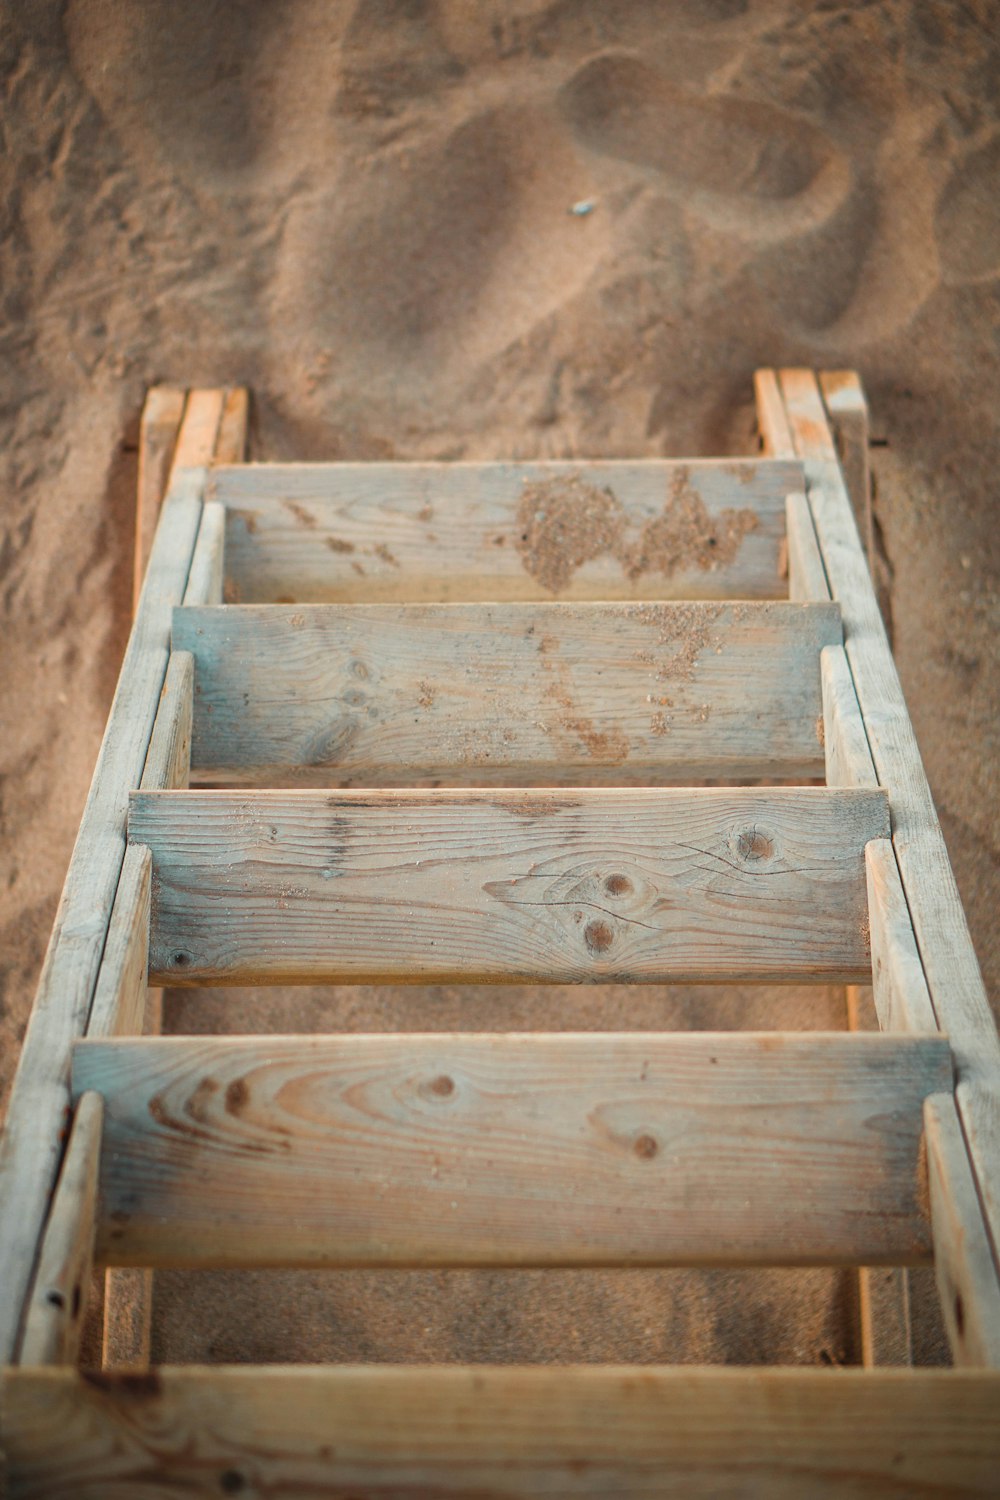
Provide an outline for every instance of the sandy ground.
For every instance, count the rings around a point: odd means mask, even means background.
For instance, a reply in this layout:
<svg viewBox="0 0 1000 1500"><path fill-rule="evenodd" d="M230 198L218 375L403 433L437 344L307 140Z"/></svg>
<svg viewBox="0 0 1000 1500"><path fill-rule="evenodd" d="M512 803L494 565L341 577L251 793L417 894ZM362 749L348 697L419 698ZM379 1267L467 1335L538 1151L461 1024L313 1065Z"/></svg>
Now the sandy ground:
<svg viewBox="0 0 1000 1500"><path fill-rule="evenodd" d="M1000 447L994 402L1000 272L1000 7L988 0L796 5L783 0L515 0L511 3L146 0L0 0L2 236L0 240L0 605L4 627L0 670L0 1088L7 1089L128 629L138 416L149 383L247 384L253 391L253 453L261 458L463 458L752 452L751 372L759 364L859 368L874 408L876 515L896 654L988 986L1000 996L996 679L1000 534L994 502ZM320 1277L212 1288L212 1278L161 1278L159 1354L239 1357L573 1357L842 1359L850 1356L842 1279L818 1273L689 1278L625 1278L413 1278L345 1278L333 1294ZM488 1005L440 991L425 997L419 1024L483 1024L620 1025L654 1013L622 996L492 995ZM709 1001L676 995L655 1010L663 1024L822 1024L835 999ZM173 1025L279 1025L284 1001L247 1000L237 1021L207 998L169 1006ZM356 992L305 1000L305 1025L359 1024ZM414 1025L414 1000L381 995L366 1025Z"/></svg>

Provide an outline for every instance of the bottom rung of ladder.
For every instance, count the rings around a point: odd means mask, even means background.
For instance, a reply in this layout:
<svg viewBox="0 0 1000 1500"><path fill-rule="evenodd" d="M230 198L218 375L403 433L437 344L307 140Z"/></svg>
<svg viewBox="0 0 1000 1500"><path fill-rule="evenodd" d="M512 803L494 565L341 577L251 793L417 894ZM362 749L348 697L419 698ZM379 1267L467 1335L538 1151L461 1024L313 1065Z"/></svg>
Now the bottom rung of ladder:
<svg viewBox="0 0 1000 1500"><path fill-rule="evenodd" d="M83 1375L73 1371L12 1370L2 1377L3 1438L10 1495L58 1500L120 1500L155 1493L305 1495L444 1497L674 1497L685 1500L767 1495L769 1500L807 1500L811 1497L995 1496L1000 1463L1000 1376L948 1371L768 1370L638 1367L291 1367L163 1368L144 1375Z"/></svg>
<svg viewBox="0 0 1000 1500"><path fill-rule="evenodd" d="M950 1052L945 1038L832 1034L578 1034L168 1038L82 1042L74 1051L73 1091L96 1091L106 1099L96 1255L108 1264L168 1266L496 1266L917 1264L932 1257L921 1146L924 1099L951 1088Z"/></svg>

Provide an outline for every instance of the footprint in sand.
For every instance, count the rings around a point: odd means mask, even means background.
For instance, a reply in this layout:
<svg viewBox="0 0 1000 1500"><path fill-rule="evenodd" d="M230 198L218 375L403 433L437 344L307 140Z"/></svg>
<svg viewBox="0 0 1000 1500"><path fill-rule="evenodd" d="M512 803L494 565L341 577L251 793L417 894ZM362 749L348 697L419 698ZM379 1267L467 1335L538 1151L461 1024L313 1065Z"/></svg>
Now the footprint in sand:
<svg viewBox="0 0 1000 1500"><path fill-rule="evenodd" d="M355 358L376 383L392 383L403 365L441 368L454 358L464 371L530 330L574 294L607 249L608 224L599 213L582 222L568 212L571 202L588 194L587 170L560 120L543 109L507 106L472 114L449 131L425 134L395 153L346 161L341 176L318 196L292 204L283 243L282 271L273 316L285 327L308 309L303 339L335 349L346 365Z"/></svg>
<svg viewBox="0 0 1000 1500"><path fill-rule="evenodd" d="M837 154L830 140L808 121L772 105L739 97L689 92L629 54L604 54L588 61L562 90L560 104L578 140L592 150L618 157L663 175L688 190L786 205L809 190L835 165Z"/></svg>

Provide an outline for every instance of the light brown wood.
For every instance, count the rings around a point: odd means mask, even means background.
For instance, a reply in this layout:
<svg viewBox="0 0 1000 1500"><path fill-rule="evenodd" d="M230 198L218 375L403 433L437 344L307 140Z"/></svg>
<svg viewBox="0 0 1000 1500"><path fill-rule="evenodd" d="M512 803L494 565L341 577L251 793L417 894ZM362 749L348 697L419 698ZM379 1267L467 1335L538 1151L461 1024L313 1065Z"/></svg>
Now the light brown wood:
<svg viewBox="0 0 1000 1500"><path fill-rule="evenodd" d="M873 787L878 784L846 654L841 645L825 647L821 653L821 678L827 786Z"/></svg>
<svg viewBox="0 0 1000 1500"><path fill-rule="evenodd" d="M172 488L185 469L203 469L212 463L215 456L216 444L225 404L225 392L221 389L191 389L187 394L182 426L179 433L167 488Z"/></svg>
<svg viewBox="0 0 1000 1500"><path fill-rule="evenodd" d="M796 446L789 422L776 371L764 368L754 372L754 386L758 428L765 453L778 460L792 459L796 457Z"/></svg>
<svg viewBox="0 0 1000 1500"><path fill-rule="evenodd" d="M610 1500L885 1500L886 1496L940 1500L995 1500L1000 1454L1000 1376L956 1371L755 1370L645 1367L290 1367L279 1368L161 1369L144 1378L89 1377L66 1371L13 1371L2 1377L11 1500L131 1500L150 1491L152 1474L172 1493L210 1497L236 1492L293 1500L312 1494L372 1500L508 1497Z"/></svg>
<svg viewBox="0 0 1000 1500"><path fill-rule="evenodd" d="M78 1353L92 1268L102 1134L103 1102L99 1094L85 1092L76 1104L66 1153L42 1242L38 1270L30 1296L22 1352L22 1363L35 1365L75 1363Z"/></svg>
<svg viewBox="0 0 1000 1500"><path fill-rule="evenodd" d="M388 982L711 982L738 977L744 982L859 981L870 978L863 850L869 840L887 835L887 801L880 790L772 789L669 790L137 793L132 798L129 837L153 850L154 870L150 964L153 983L201 983Z"/></svg>
<svg viewBox="0 0 1000 1500"><path fill-rule="evenodd" d="M140 426L134 568L133 573L133 616L136 611L157 525L161 505L185 406L186 394L182 389L166 386L155 386L148 391L143 409Z"/></svg>
<svg viewBox="0 0 1000 1500"><path fill-rule="evenodd" d="M648 784L714 779L809 779L823 774L819 651L842 638L837 606L767 603L244 606L175 611L172 644L195 658L194 777L201 782L388 786L445 780L450 785L591 783L628 778Z"/></svg>
<svg viewBox="0 0 1000 1500"><path fill-rule="evenodd" d="M992 1250L989 1243L954 1101L950 1093L927 1099L925 1113L930 1201L933 1223L935 1269L945 1325L956 1365L1000 1368L1000 1289L996 1278Z"/></svg>
<svg viewBox="0 0 1000 1500"><path fill-rule="evenodd" d="M210 495L227 506L227 603L634 599L780 598L787 592L779 571L786 494L803 488L798 464L751 460L653 460L572 463L247 465L214 470Z"/></svg>
<svg viewBox="0 0 1000 1500"><path fill-rule="evenodd" d="M211 461L218 465L228 465L242 463L246 456L249 414L249 392L245 387L227 389L224 394L223 407Z"/></svg>
<svg viewBox="0 0 1000 1500"><path fill-rule="evenodd" d="M875 576L875 551L869 456L869 415L867 403L859 377L855 371L826 371L818 375L821 392L833 433L847 490L849 494L871 574Z"/></svg>
<svg viewBox="0 0 1000 1500"><path fill-rule="evenodd" d="M817 384L810 371L782 371L781 389L799 453L806 466L808 494L831 588L843 611L847 652L879 782L891 789L893 843L908 910L935 1014L951 1041L956 1063L958 1109L992 1246L1000 1244L1000 1044L909 717L879 611Z"/></svg>
<svg viewBox="0 0 1000 1500"><path fill-rule="evenodd" d="M176 1266L680 1265L920 1263L931 1250L920 1159L923 1099L951 1081L947 1042L866 1035L563 1034L198 1038L79 1043L73 1056L74 1089L104 1093L107 1107L98 1254L110 1263Z"/></svg>

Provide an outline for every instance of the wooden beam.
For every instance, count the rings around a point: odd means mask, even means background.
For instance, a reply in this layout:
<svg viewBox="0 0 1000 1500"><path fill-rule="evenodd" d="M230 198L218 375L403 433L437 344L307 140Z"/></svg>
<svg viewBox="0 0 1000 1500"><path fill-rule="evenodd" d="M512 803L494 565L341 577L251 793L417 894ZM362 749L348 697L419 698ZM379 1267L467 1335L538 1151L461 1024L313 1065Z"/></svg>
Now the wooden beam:
<svg viewBox="0 0 1000 1500"><path fill-rule="evenodd" d="M754 375L754 385L757 420L760 437L765 454L777 460L787 460L796 458L796 449L776 371L767 368L757 370Z"/></svg>
<svg viewBox="0 0 1000 1500"><path fill-rule="evenodd" d="M214 605L221 604L223 592L225 509L216 502L208 502L204 507L200 532L184 601L185 605Z"/></svg>
<svg viewBox="0 0 1000 1500"><path fill-rule="evenodd" d="M1000 1376L977 1372L597 1367L288 1367L204 1369L163 1368L139 1379L48 1370L7 1372L2 1385L11 1495L55 1500L131 1500L155 1482L175 1493L301 1495L449 1497L609 1497L619 1500L751 1500L878 1500L887 1495L993 1500L1000 1463Z"/></svg>
<svg viewBox="0 0 1000 1500"><path fill-rule="evenodd" d="M842 606L848 658L879 782L892 791L892 839L912 928L938 1024L951 1039L957 1070L957 1103L995 1261L1000 1237L1000 1043L894 663L876 601L819 389L810 370L781 371L781 389L799 455L805 463L809 498L833 596Z"/></svg>
<svg viewBox="0 0 1000 1500"><path fill-rule="evenodd" d="M790 494L786 500L786 519L788 550L788 591L791 601L827 601L831 597L805 494Z"/></svg>
<svg viewBox="0 0 1000 1500"><path fill-rule="evenodd" d="M828 371L819 373L818 378L823 400L834 436L841 467L872 578L875 574L874 523L871 500L871 484L869 458L869 410L860 379L855 371Z"/></svg>
<svg viewBox="0 0 1000 1500"><path fill-rule="evenodd" d="M134 567L133 572L133 616L136 611L148 563L175 447L185 407L186 393L181 389L168 386L155 386L148 391L144 405L140 425Z"/></svg>
<svg viewBox="0 0 1000 1500"><path fill-rule="evenodd" d="M22 1353L24 1364L73 1364L77 1359L92 1269L102 1135L103 1101L99 1094L84 1093L77 1102L67 1150L41 1247L38 1271L29 1304Z"/></svg>
<svg viewBox="0 0 1000 1500"><path fill-rule="evenodd" d="M98 1255L108 1263L195 1267L272 1266L510 1266L911 1264L930 1261L930 1237L921 1159L924 1098L950 1084L950 1056L944 1038L773 1034L564 1034L197 1038L81 1042L74 1052L74 1089L106 1096Z"/></svg>
<svg viewBox="0 0 1000 1500"><path fill-rule="evenodd" d="M247 448L249 415L249 391L243 387L227 389L224 393L223 407L213 451L212 462L218 465L230 465L244 462Z"/></svg>
<svg viewBox="0 0 1000 1500"><path fill-rule="evenodd" d="M150 963L152 982L254 984L352 982L716 982L862 981L870 976L863 849L888 831L885 793L804 788L666 790L140 793L133 795L129 837L152 848L154 864Z"/></svg>
<svg viewBox="0 0 1000 1500"><path fill-rule="evenodd" d="M827 786L874 787L878 784L846 654L841 645L824 647L821 653L821 678Z"/></svg>
<svg viewBox="0 0 1000 1500"><path fill-rule="evenodd" d="M194 656L196 705L192 772L203 783L399 785L419 779L457 784L560 784L629 778L646 784L707 779L809 779L823 774L819 653L842 638L837 606L760 603L246 606L175 611L172 645Z"/></svg>
<svg viewBox="0 0 1000 1500"><path fill-rule="evenodd" d="M113 910L93 1004L87 1026L87 1035L97 1038L136 1034L142 1031L147 997L148 949L150 911L151 857L149 850L133 844L127 849Z"/></svg>
<svg viewBox="0 0 1000 1500"><path fill-rule="evenodd" d="M123 881L112 920L113 931L121 903L124 924L139 922L131 928L133 965L124 971L106 951L88 1035L111 1034L103 1029L112 1023L123 1032L160 1031L163 991L147 988L149 907L148 890L141 910L130 905L131 886ZM184 652L172 652L141 785L146 788L187 786L190 772L193 684L193 659ZM175 468L177 475L193 464L240 460L246 446L247 394L244 390L194 392L188 402L177 444ZM149 1269L119 1268L107 1271L104 1304L103 1366L141 1370L149 1364L153 1287ZM217 503L204 505L183 599L186 603L215 604L222 600L224 516ZM142 954L141 985L130 985L134 961ZM136 845L125 858L139 855L149 865L149 853ZM117 990L133 1002L122 1006L108 997Z"/></svg>
<svg viewBox="0 0 1000 1500"><path fill-rule="evenodd" d="M183 596L201 512L202 472L190 470L166 498L140 603L71 861L15 1078L0 1150L0 1308L0 1361L15 1355L24 1305L63 1148L69 1107L68 1070L71 1043L84 1032L94 994L125 851L125 824L129 789L139 785L167 667L170 613Z"/></svg>
<svg viewBox="0 0 1000 1500"><path fill-rule="evenodd" d="M560 599L772 598L787 593L779 571L786 494L803 489L799 465L759 460L644 461L575 463L244 465L214 471L210 495L227 506L227 600L231 603L453 601Z"/></svg>
<svg viewBox="0 0 1000 1500"><path fill-rule="evenodd" d="M1000 1368L1000 1293L990 1247L953 1097L948 1093L925 1100L927 1162L934 1243L934 1263L944 1321L955 1365Z"/></svg>

